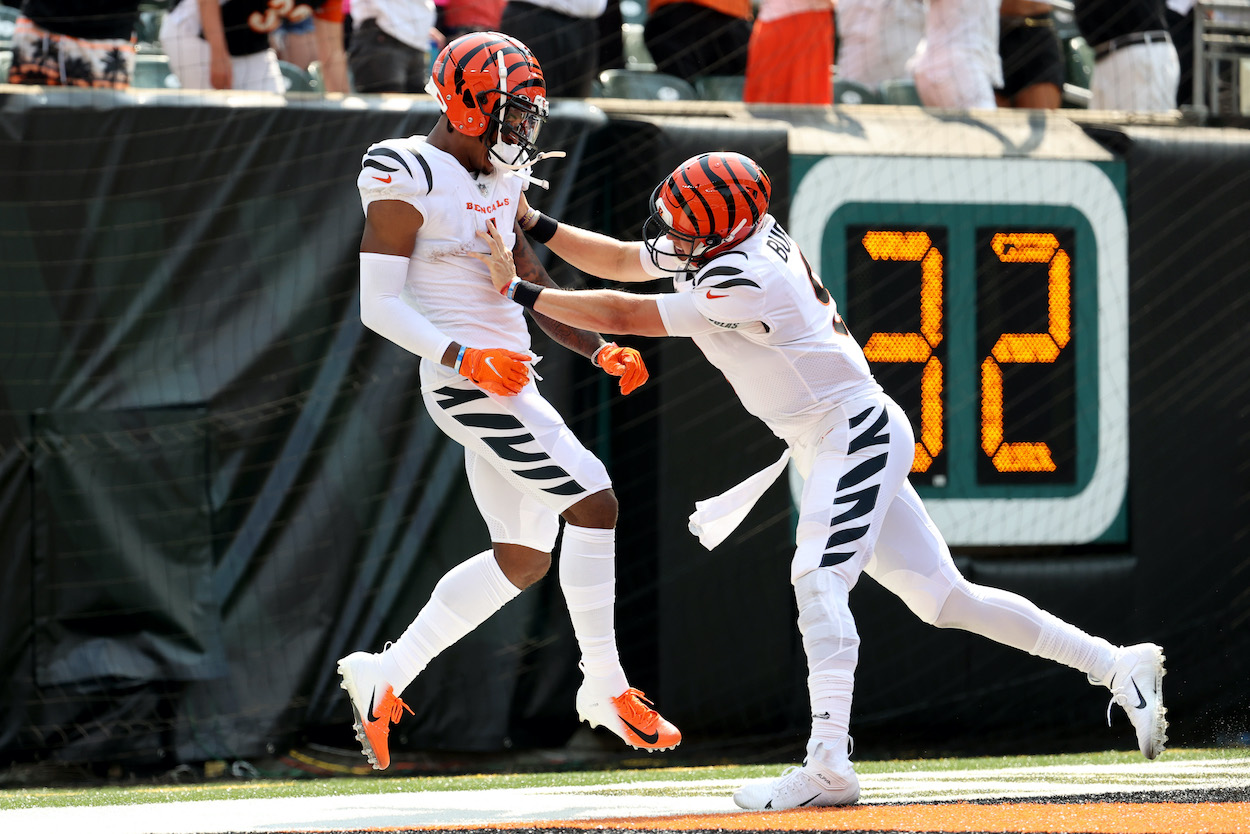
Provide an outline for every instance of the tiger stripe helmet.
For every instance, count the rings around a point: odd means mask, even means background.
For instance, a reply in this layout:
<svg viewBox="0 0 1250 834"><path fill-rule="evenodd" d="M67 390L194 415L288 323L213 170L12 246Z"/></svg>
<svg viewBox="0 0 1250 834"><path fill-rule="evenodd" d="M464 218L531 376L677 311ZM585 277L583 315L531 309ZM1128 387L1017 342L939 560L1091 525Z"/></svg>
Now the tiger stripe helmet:
<svg viewBox="0 0 1250 834"><path fill-rule="evenodd" d="M438 101L440 108L456 131L469 136L484 136L493 123L500 127L500 139L513 146L523 146L525 157L537 156L536 140L538 132L548 113L544 75L538 61L524 44L509 36L496 32L474 32L459 37L447 44L435 59L426 89Z"/></svg>
<svg viewBox="0 0 1250 834"><path fill-rule="evenodd" d="M695 156L683 163L655 188L651 198L652 213L644 226L644 237L653 262L659 267L672 253L655 247L665 238L685 242L690 253L685 269L697 268L749 237L767 213L771 196L771 182L765 171L747 156L734 152L713 152Z"/></svg>

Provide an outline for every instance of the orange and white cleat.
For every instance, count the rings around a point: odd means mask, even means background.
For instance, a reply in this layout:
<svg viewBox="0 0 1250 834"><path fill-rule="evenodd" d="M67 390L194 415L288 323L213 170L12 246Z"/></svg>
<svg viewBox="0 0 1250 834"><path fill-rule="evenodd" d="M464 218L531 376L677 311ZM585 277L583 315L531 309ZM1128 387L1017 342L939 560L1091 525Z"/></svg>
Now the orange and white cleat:
<svg viewBox="0 0 1250 834"><path fill-rule="evenodd" d="M355 652L338 661L338 673L344 678L340 687L347 691L355 719L356 738L361 743L363 753L375 769L384 770L390 765L388 741L390 725L399 722L404 709L413 714L412 710L394 694L392 685L385 681L378 670L377 655L365 652Z"/></svg>
<svg viewBox="0 0 1250 834"><path fill-rule="evenodd" d="M625 741L628 745L637 749L651 751L662 751L675 748L681 741L680 731L657 712L641 691L631 688L618 696L613 697L598 695L584 682L577 694L576 703L580 719L588 723L592 727L604 726Z"/></svg>

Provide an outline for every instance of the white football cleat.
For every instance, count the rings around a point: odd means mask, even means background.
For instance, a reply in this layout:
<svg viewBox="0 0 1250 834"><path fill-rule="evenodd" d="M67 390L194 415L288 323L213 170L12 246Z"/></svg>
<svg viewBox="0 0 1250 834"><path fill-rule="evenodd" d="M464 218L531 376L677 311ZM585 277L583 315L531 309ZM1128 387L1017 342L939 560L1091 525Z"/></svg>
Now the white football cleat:
<svg viewBox="0 0 1250 834"><path fill-rule="evenodd" d="M854 805L860 797L860 788L857 776L849 760L849 741L839 749L831 749L822 742L811 741L808 745L808 754L804 765L789 768L776 780L750 783L739 788L733 795L734 802L741 808L748 810L782 810L800 807L823 807Z"/></svg>
<svg viewBox="0 0 1250 834"><path fill-rule="evenodd" d="M1112 699L1108 706L1108 725L1111 721L1111 707L1117 704L1124 709L1135 729L1141 753L1148 759L1154 759L1165 750L1168 724L1163 700L1162 679L1165 674L1163 650L1155 644L1145 643L1119 649L1116 661L1106 679L1098 681L1091 678L1091 682L1105 685L1112 692Z"/></svg>

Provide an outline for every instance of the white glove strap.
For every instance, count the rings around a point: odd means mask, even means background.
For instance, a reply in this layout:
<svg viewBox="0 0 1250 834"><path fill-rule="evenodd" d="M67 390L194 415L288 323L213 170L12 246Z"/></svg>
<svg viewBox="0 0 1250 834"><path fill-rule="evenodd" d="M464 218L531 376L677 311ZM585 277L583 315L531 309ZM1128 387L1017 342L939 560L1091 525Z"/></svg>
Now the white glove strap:
<svg viewBox="0 0 1250 834"><path fill-rule="evenodd" d="M592 364L596 367L602 367L599 360L601 353L608 348L617 346L615 342L608 342L602 346L592 355L591 360Z"/></svg>

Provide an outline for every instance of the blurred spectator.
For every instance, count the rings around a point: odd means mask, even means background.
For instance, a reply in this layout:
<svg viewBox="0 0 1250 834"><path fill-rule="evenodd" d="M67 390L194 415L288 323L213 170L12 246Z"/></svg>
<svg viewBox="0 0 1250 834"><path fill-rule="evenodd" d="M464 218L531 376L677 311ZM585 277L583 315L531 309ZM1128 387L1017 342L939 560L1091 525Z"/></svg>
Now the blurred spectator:
<svg viewBox="0 0 1250 834"><path fill-rule="evenodd" d="M836 77L875 87L885 81L909 77L906 66L923 36L926 10L924 0L837 0L836 25L840 40L836 60Z"/></svg>
<svg viewBox="0 0 1250 834"><path fill-rule="evenodd" d="M748 46L751 34L751 0L649 0L648 15L644 30L644 41L659 71L691 81L703 75L745 75Z"/></svg>
<svg viewBox="0 0 1250 834"><path fill-rule="evenodd" d="M1194 64L1193 47L1194 25L1194 0L1166 0L1165 19L1178 56L1179 66L1179 80L1177 94L1177 105L1193 104L1193 74Z"/></svg>
<svg viewBox="0 0 1250 834"><path fill-rule="evenodd" d="M1061 106L1066 68L1062 48L1051 13L1050 3L1033 0L1003 0L1001 7L999 48L1004 78L1002 87L995 90L998 106L1040 109L1056 109Z"/></svg>
<svg viewBox="0 0 1250 834"><path fill-rule="evenodd" d="M313 15L298 21L284 20L271 36L271 45L280 60L307 69L313 61L317 60L317 48Z"/></svg>
<svg viewBox="0 0 1250 834"><path fill-rule="evenodd" d="M1075 17L1082 34L1094 48L1095 64L1091 86L1091 108L1147 112L1166 112L1175 108L1180 74L1179 59L1166 25L1163 0L1076 0Z"/></svg>
<svg viewBox="0 0 1250 834"><path fill-rule="evenodd" d="M508 0L503 12L499 31L523 42L536 57L543 71L548 98L569 97L589 97L599 68L597 19L605 10L607 0Z"/></svg>
<svg viewBox="0 0 1250 834"><path fill-rule="evenodd" d="M624 18L619 0L608 0L604 12L597 18L598 40L598 70L621 68L626 66L623 34Z"/></svg>
<svg viewBox="0 0 1250 834"><path fill-rule="evenodd" d="M320 63L324 92L348 94L351 90L347 69L347 58L345 49L343 0L327 0L324 4L314 11L314 29L317 59Z"/></svg>
<svg viewBox="0 0 1250 834"><path fill-rule="evenodd" d="M438 8L439 29L449 41L467 33L486 31L499 31L504 8L507 4L507 0L449 0Z"/></svg>
<svg viewBox="0 0 1250 834"><path fill-rule="evenodd" d="M348 59L355 90L362 93L417 93L423 91L428 75L429 63L427 59L431 47L440 49L444 39L435 27L436 12L433 0L351 0L353 27Z"/></svg>
<svg viewBox="0 0 1250 834"><path fill-rule="evenodd" d="M134 67L135 55L132 39L138 17L139 0L23 0L12 39L12 61L7 79L9 83L54 86L125 89L129 86Z"/></svg>
<svg viewBox="0 0 1250 834"><path fill-rule="evenodd" d="M832 105L832 74L834 58L834 0L763 0L753 26L749 43L743 100L752 103L783 103Z"/></svg>
<svg viewBox="0 0 1250 834"><path fill-rule="evenodd" d="M319 63L323 87L326 92L349 94L350 90L348 81L343 29L343 0L326 0L323 5L316 9L311 17L297 23L288 21L283 23L272 39L274 48L280 60L288 62L311 72L313 62Z"/></svg>
<svg viewBox="0 0 1250 834"><path fill-rule="evenodd" d="M1003 85L1001 60L999 56L999 0L930 0L925 23L925 35L909 64L922 103L929 107L964 109L994 109L998 105L993 91Z"/></svg>
<svg viewBox="0 0 1250 834"><path fill-rule="evenodd" d="M181 0L166 15L160 30L161 46L170 59L170 67L184 89L228 89L285 92L285 85L276 54L270 46L270 36L284 20L301 21L312 15L314 3L281 4L290 9L286 14L279 13L271 0Z"/></svg>

